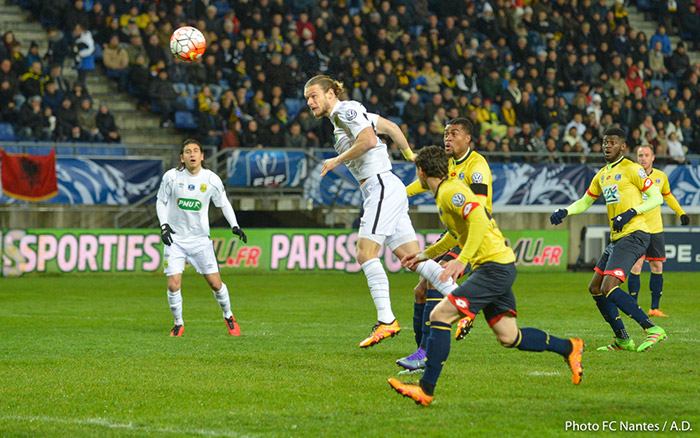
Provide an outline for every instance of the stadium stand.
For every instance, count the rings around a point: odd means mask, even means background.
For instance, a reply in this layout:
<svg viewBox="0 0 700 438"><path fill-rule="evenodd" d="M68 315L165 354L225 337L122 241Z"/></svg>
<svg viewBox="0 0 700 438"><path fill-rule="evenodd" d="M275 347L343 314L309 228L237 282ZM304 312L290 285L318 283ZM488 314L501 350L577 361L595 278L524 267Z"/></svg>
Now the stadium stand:
<svg viewBox="0 0 700 438"><path fill-rule="evenodd" d="M2 7L3 48L0 58L10 59L10 72L0 72L15 93L4 100L16 103L12 109L2 111L2 122L21 127L17 112L31 97L19 91L45 86L43 75L56 60L74 80L76 55L96 57L97 70L87 73L86 85L92 99L108 103L124 142L175 143L182 136L175 128L194 131L203 114L209 112L212 99L220 102L221 132L240 125L236 138L251 139L248 127L257 125L264 135L268 126L279 125L284 136L293 122L298 122L309 146L329 146L333 137L328 123L315 121L305 111L301 90L307 78L322 71L343 80L349 95L400 124L415 149L422 147L426 136L418 131L422 122L435 134L446 118L456 115L472 118L478 128L473 145L486 153L503 151L551 157L544 144L552 137L559 153L598 150L602 131L613 123L625 127L636 141L652 143L660 156L668 156L668 138L673 134L690 155L700 152L699 64L696 54L685 50L686 43L693 49L700 20L693 2L678 2L677 10L658 10L660 2L594 0L573 5L565 0L537 1L483 0L463 3L452 1L362 1L332 2L325 0L298 2L289 9L283 1L250 2L237 0L212 2L167 0L154 4L93 0L58 3L47 0L17 1L46 27L46 33L9 6ZM174 60L167 47L173 29L188 23L203 31L209 43L201 61L189 63ZM73 35L76 23L89 30L96 47L94 54L86 55ZM416 107L405 112L414 91L426 118L413 124ZM128 57L128 66L112 63L102 69L103 56ZM654 126L650 140L646 137L642 122L649 115ZM53 138L70 140L59 123L52 133ZM153 86L161 71L167 71L167 84ZM528 122L542 128L523 135L523 125ZM200 134L202 141L220 142L223 137ZM31 73L31 62L43 62L40 73ZM71 87L63 89L57 76L58 92L75 94ZM132 98L116 92L118 88L130 91ZM45 113L51 128L54 112ZM201 98L202 90L209 88L212 95ZM579 113L583 122L573 123ZM164 102L163 93L173 97Z"/></svg>

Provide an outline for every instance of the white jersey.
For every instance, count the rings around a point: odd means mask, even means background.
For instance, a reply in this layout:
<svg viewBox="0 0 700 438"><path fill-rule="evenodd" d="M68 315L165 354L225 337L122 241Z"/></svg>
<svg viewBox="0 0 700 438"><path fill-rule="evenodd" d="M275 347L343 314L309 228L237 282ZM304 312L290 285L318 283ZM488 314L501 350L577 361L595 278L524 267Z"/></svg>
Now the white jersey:
<svg viewBox="0 0 700 438"><path fill-rule="evenodd" d="M210 229L208 212L210 201L220 208L228 207L232 210L222 182L219 176L210 170L202 168L196 175L190 174L186 169L180 170L173 168L166 172L163 177L157 196L157 201L166 205L166 217L159 217L161 223L168 223L175 233L171 236L174 242L185 242L204 237L208 238Z"/></svg>
<svg viewBox="0 0 700 438"><path fill-rule="evenodd" d="M377 114L369 113L363 105L355 101L338 101L333 108L329 117L334 126L334 133L336 140L334 147L339 155L351 148L360 132L368 127L372 127L375 132L379 117ZM345 163L349 170L359 182L369 177L393 169L387 150L387 145L377 136L377 145L361 156Z"/></svg>

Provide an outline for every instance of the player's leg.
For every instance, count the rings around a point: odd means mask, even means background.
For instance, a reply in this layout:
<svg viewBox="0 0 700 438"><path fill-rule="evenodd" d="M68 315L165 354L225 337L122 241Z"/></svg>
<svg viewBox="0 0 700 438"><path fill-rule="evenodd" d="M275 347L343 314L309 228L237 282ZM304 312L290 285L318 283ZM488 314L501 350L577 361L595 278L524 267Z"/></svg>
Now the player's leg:
<svg viewBox="0 0 700 438"><path fill-rule="evenodd" d="M434 399L434 389L444 364L449 355L451 339L451 325L458 320L461 314L457 307L448 299L443 299L435 308L431 314L431 332L428 341L426 370L418 385L404 383L394 378L389 379L389 383L396 392L413 400L418 404L428 406ZM453 296L449 294L448 298Z"/></svg>
<svg viewBox="0 0 700 438"><path fill-rule="evenodd" d="M589 292L594 300L599 311L605 320L613 330L615 337L612 343L598 348L601 351L623 351L621 350L635 351L636 346L630 337L619 314L618 308L609 300L601 290L603 275L605 269L614 244L610 243L606 248L594 269L594 274L588 287Z"/></svg>
<svg viewBox="0 0 700 438"><path fill-rule="evenodd" d="M630 274L627 281L628 285L628 291L631 296L638 302L638 296L641 287L640 276L645 258L643 255L633 266L630 271Z"/></svg>
<svg viewBox="0 0 700 438"><path fill-rule="evenodd" d="M604 296L618 308L637 322L648 333L645 341L638 347L636 351L644 351L667 337L664 330L653 323L632 297L621 289L620 285L625 281L627 273L649 245L650 237L648 233L637 231L616 241L607 261L600 290Z"/></svg>
<svg viewBox="0 0 700 438"><path fill-rule="evenodd" d="M572 372L572 384L579 385L583 372L581 362L584 345L582 340L578 338L563 339L553 336L546 332L536 328L518 328L515 314L509 311L492 318L490 326L502 346L509 348L516 348L522 351L530 351L535 352L550 351L561 355L569 365ZM490 305L484 311L485 316L491 313Z"/></svg>
<svg viewBox="0 0 700 438"><path fill-rule="evenodd" d="M164 246L164 272L167 277L167 297L169 305L174 321L174 325L170 332L170 336L179 337L184 334L184 324L182 315L183 311L181 288L182 275L185 265L185 255L184 250L178 243L174 242L168 246Z"/></svg>
<svg viewBox="0 0 700 438"><path fill-rule="evenodd" d="M651 273L649 285L651 293L651 304L648 316L666 317L667 315L660 311L660 301L663 291L663 263L666 259L665 248L665 241L663 233L651 234L651 240L647 256L647 260L649 260Z"/></svg>
<svg viewBox="0 0 700 438"><path fill-rule="evenodd" d="M427 281L422 277L419 277L419 282L414 288L414 310L413 321L414 335L417 347L421 346L423 331L425 320L424 316L425 312L428 285Z"/></svg>
<svg viewBox="0 0 700 438"><path fill-rule="evenodd" d="M219 270L218 262L213 248L213 244L207 237L196 244L196 252L187 258L199 274L202 274L210 287L223 313L223 317L230 335L235 336L240 336L240 328L232 313L228 289L225 283L222 282Z"/></svg>
<svg viewBox="0 0 700 438"><path fill-rule="evenodd" d="M651 293L651 304L649 312L648 311L649 316L664 317L669 316L660 310L660 302L663 292L663 261L657 260L652 260L650 263L651 276L649 285Z"/></svg>

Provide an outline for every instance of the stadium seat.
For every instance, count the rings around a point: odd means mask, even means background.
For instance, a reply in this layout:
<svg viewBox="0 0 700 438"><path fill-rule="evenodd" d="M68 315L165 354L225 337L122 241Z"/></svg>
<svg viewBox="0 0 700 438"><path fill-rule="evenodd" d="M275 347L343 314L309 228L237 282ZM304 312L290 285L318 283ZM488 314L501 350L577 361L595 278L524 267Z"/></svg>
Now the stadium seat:
<svg viewBox="0 0 700 438"><path fill-rule="evenodd" d="M398 110L399 116L403 116L404 111L406 104L407 103L401 100L396 100L394 103Z"/></svg>
<svg viewBox="0 0 700 438"><path fill-rule="evenodd" d="M287 108L289 120L294 119L298 115L302 108L304 104L301 99L293 98L286 98L284 103Z"/></svg>
<svg viewBox="0 0 700 438"><path fill-rule="evenodd" d="M180 129L195 130L199 128L195 120L193 113L189 111L176 111L175 116L175 127Z"/></svg>
<svg viewBox="0 0 700 438"><path fill-rule="evenodd" d="M575 94L574 92L562 92L562 96L563 96L567 104L570 105L572 101Z"/></svg>
<svg viewBox="0 0 700 438"><path fill-rule="evenodd" d="M124 147L112 147L108 146L96 147L81 147L77 147L77 155L82 156L124 156Z"/></svg>
<svg viewBox="0 0 700 438"><path fill-rule="evenodd" d="M400 126L403 122L402 118L397 116L388 116L387 118L393 122Z"/></svg>
<svg viewBox="0 0 700 438"><path fill-rule="evenodd" d="M215 1L212 3L217 9L217 17L221 17L225 15L230 9L232 9L228 2L219 0L220 1Z"/></svg>
<svg viewBox="0 0 700 438"><path fill-rule="evenodd" d="M17 139L12 125L10 123L4 122L0 124L0 141L14 141Z"/></svg>

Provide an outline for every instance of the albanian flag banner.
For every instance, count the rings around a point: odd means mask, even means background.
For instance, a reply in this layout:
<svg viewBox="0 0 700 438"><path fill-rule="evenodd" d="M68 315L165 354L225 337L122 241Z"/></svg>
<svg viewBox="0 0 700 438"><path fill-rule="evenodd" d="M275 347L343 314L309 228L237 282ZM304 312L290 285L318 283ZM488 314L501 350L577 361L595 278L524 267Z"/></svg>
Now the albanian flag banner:
<svg viewBox="0 0 700 438"><path fill-rule="evenodd" d="M2 190L7 196L17 199L28 201L42 201L57 195L58 191L56 168L56 158L54 149L47 155L7 154L4 149L0 149L0 158Z"/></svg>

